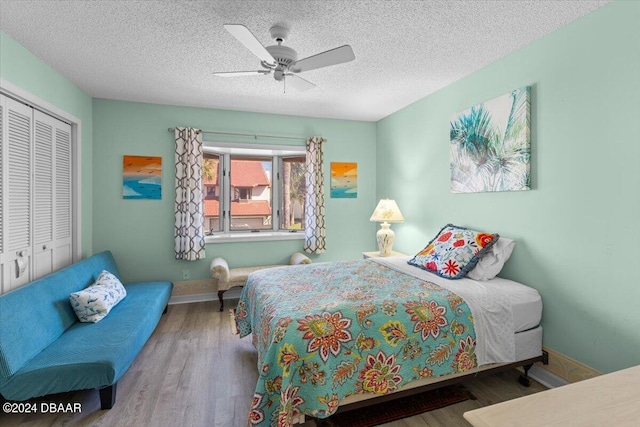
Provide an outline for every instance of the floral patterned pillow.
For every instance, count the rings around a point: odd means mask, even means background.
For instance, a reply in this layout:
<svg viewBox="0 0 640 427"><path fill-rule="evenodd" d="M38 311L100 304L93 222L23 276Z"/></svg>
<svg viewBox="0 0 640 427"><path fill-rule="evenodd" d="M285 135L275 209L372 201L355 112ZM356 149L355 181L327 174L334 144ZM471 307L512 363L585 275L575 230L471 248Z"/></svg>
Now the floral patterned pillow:
<svg viewBox="0 0 640 427"><path fill-rule="evenodd" d="M96 323L104 318L116 304L118 304L126 295L126 290L118 278L114 275L105 270L103 270L97 280L88 287L81 291L75 292L70 294L70 302L78 318L82 322L89 322Z"/></svg>
<svg viewBox="0 0 640 427"><path fill-rule="evenodd" d="M494 243L499 239L499 235L475 231L466 228L448 224L432 239L426 247L412 258L408 263L448 279L459 279L463 277L474 267L482 255L489 250Z"/></svg>

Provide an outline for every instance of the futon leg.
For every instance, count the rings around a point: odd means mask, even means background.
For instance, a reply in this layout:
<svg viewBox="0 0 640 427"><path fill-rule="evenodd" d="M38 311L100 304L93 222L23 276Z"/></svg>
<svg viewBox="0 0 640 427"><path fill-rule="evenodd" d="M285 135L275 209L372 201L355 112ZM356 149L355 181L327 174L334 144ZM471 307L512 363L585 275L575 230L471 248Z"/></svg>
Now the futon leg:
<svg viewBox="0 0 640 427"><path fill-rule="evenodd" d="M105 388L99 389L100 400L101 404L101 409L104 410L111 409L115 403L116 399L116 392L117 382Z"/></svg>
<svg viewBox="0 0 640 427"><path fill-rule="evenodd" d="M219 311L223 312L223 297L224 291L218 291L218 296L220 304L220 309Z"/></svg>
<svg viewBox="0 0 640 427"><path fill-rule="evenodd" d="M164 312L163 310L162 314L166 314L168 311L168 303L165 307Z"/></svg>
<svg viewBox="0 0 640 427"><path fill-rule="evenodd" d="M530 379L528 376L528 372L534 364L528 364L523 366L524 372L524 374L520 374L518 380L518 382L522 385L526 387L530 387Z"/></svg>

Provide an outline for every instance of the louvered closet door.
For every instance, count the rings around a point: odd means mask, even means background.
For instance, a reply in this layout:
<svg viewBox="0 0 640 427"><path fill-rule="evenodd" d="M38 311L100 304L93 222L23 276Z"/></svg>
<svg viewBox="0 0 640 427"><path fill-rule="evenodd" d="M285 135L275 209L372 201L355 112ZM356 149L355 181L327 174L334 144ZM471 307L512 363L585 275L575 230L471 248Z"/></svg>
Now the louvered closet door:
<svg viewBox="0 0 640 427"><path fill-rule="evenodd" d="M3 277L3 293L31 281L33 277L31 270L32 240L32 192L31 183L32 161L31 141L32 133L32 108L3 96L1 100L3 118L2 153L3 157L2 172L3 177L2 204L2 213L3 231L2 235L3 259L2 271Z"/></svg>
<svg viewBox="0 0 640 427"><path fill-rule="evenodd" d="M0 294L4 293L4 264L5 266L4 257L4 237L5 233L4 226L4 203L3 203L5 191L4 184L6 180L5 178L6 166L4 160L5 159L4 152L4 127L5 118L4 114L6 110L5 105L4 97L0 95L0 172Z"/></svg>
<svg viewBox="0 0 640 427"><path fill-rule="evenodd" d="M69 125L38 111L34 111L34 169L33 178L34 207L33 211L34 257L34 272L35 278L39 278L71 263L71 130Z"/></svg>
<svg viewBox="0 0 640 427"><path fill-rule="evenodd" d="M55 132L55 145L54 157L55 161L54 180L55 184L53 190L54 195L53 248L53 270L55 271L72 263L72 158L71 131L71 126L56 119Z"/></svg>
<svg viewBox="0 0 640 427"><path fill-rule="evenodd" d="M34 115L34 177L33 181L34 205L34 275L36 279L53 271L53 231L54 211L53 207L55 178L54 171L54 119L35 110Z"/></svg>

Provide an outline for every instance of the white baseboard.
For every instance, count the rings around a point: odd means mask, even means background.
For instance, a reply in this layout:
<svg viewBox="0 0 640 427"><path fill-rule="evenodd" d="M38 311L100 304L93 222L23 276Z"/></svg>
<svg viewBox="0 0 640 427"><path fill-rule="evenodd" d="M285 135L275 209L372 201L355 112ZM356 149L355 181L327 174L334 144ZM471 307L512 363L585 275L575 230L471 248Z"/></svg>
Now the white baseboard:
<svg viewBox="0 0 640 427"><path fill-rule="evenodd" d="M169 305L179 304L200 302L211 301L219 301L218 297L217 292L203 292L199 293L191 293L179 295L173 295L169 301ZM225 307L229 300L236 300L239 298L242 288L232 288L224 293Z"/></svg>
<svg viewBox="0 0 640 427"><path fill-rule="evenodd" d="M529 371L527 375L539 383L549 388L554 388L563 386L569 384L568 381L554 374L549 371L538 366L535 363Z"/></svg>
<svg viewBox="0 0 640 427"><path fill-rule="evenodd" d="M180 295L172 296L169 301L169 305L179 304L200 302L209 301L219 301L216 293L209 292L209 293L190 294L184 295Z"/></svg>

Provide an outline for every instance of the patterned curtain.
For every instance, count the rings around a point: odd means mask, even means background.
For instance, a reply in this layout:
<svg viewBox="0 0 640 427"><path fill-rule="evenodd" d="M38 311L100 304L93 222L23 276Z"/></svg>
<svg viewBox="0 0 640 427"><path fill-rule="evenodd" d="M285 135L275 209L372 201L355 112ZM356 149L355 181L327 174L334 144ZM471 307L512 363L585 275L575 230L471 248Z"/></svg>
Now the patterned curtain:
<svg viewBox="0 0 640 427"><path fill-rule="evenodd" d="M198 129L188 128L175 128L176 195L175 224L175 255L177 259L196 260L205 258L204 224L203 205L203 185L202 178L203 146L201 133Z"/></svg>
<svg viewBox="0 0 640 427"><path fill-rule="evenodd" d="M325 234L326 236L325 221L324 193L323 156L323 144L326 140L321 137L312 137L307 140L306 147L306 179L305 224L305 241L304 250L309 253L319 254L326 252Z"/></svg>

